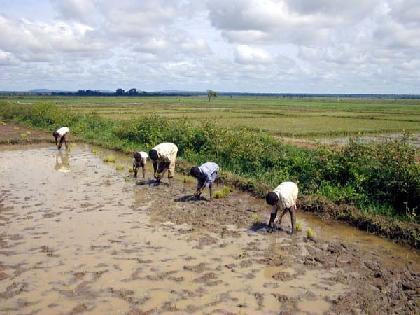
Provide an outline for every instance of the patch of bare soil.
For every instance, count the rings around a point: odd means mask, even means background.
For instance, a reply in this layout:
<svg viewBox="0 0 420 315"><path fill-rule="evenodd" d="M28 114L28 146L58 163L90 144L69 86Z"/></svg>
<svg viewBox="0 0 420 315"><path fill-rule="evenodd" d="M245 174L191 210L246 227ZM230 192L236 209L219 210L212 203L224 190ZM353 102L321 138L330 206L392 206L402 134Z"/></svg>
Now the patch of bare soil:
<svg viewBox="0 0 420 315"><path fill-rule="evenodd" d="M0 121L0 144L21 144L30 143L51 142L53 139L51 135L46 132L26 127L22 125L11 122L4 122Z"/></svg>

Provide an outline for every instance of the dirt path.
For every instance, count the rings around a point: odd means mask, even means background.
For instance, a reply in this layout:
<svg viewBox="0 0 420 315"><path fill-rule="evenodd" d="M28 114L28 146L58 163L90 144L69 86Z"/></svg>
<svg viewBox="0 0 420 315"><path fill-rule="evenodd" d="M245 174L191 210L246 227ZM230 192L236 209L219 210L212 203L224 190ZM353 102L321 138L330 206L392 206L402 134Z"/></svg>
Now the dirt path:
<svg viewBox="0 0 420 315"><path fill-rule="evenodd" d="M125 177L130 160L125 156L116 154L116 163L103 164L102 157L110 152L83 146L73 145L70 150L59 152L52 146L1 147L0 153L0 313L23 314L166 314L276 314L280 312L294 314L351 313L419 313L419 261L417 253L375 237L338 224L329 226L312 216L299 213L298 218L305 230L310 226L318 235L315 242L306 240L304 232L294 236L282 231L270 234L262 230L252 231L249 227L259 227L269 213L262 201L236 191L229 198L211 201L188 201L193 189L193 183L179 175L169 186L165 182L158 187ZM288 229L287 217L282 227Z"/></svg>

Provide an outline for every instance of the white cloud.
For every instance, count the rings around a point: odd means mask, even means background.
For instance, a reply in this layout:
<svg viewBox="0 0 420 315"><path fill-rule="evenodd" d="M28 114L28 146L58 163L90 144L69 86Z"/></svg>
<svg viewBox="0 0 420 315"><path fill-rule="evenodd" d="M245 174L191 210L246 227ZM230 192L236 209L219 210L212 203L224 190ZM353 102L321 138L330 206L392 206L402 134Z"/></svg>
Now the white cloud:
<svg viewBox="0 0 420 315"><path fill-rule="evenodd" d="M17 59L16 59L12 53L3 51L0 50L0 66L3 65L14 65L18 63Z"/></svg>
<svg viewBox="0 0 420 315"><path fill-rule="evenodd" d="M27 61L49 61L52 56L58 56L61 54L78 54L95 53L103 49L105 45L96 40L91 36L92 28L86 25L78 23L54 22L52 23L36 22L25 19L18 20L18 21L8 19L4 16L0 16L0 49L14 53L17 57Z"/></svg>
<svg viewBox="0 0 420 315"><path fill-rule="evenodd" d="M262 49L248 46L249 45L238 45L235 50L235 61L241 64L267 64L272 62L272 56L267 52Z"/></svg>
<svg viewBox="0 0 420 315"><path fill-rule="evenodd" d="M53 5L55 6L60 16L65 19L78 21L83 22L89 24L90 20L94 14L96 10L97 6L97 0L52 0Z"/></svg>
<svg viewBox="0 0 420 315"><path fill-rule="evenodd" d="M64 0L26 0L25 4L9 1L3 7L0 16L0 77L2 89L17 89L38 87L72 89L89 88L108 89L134 87L151 90L168 89L182 89L205 90L210 87L221 90L305 92L420 92L420 2L416 0L357 0L353 1L309 0L214 0L201 1L143 0Z"/></svg>

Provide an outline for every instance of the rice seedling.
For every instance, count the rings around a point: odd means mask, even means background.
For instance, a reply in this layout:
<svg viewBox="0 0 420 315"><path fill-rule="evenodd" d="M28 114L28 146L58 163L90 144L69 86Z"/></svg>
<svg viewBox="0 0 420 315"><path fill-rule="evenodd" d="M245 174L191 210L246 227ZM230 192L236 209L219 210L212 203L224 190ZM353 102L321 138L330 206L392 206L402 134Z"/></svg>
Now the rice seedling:
<svg viewBox="0 0 420 315"><path fill-rule="evenodd" d="M306 235L308 239L314 239L315 235L314 231L310 228L308 228Z"/></svg>
<svg viewBox="0 0 420 315"><path fill-rule="evenodd" d="M116 159L114 155L107 155L103 160L104 162L111 163L115 163Z"/></svg>
<svg viewBox="0 0 420 315"><path fill-rule="evenodd" d="M225 198L230 195L231 191L231 189L229 187L225 186L220 190L216 191L214 194L214 198L216 199L220 199Z"/></svg>
<svg viewBox="0 0 420 315"><path fill-rule="evenodd" d="M115 166L115 169L118 171L123 171L125 169L124 165L118 164Z"/></svg>
<svg viewBox="0 0 420 315"><path fill-rule="evenodd" d="M259 213L253 213L252 218L251 216L252 223L261 223L263 220L262 215Z"/></svg>

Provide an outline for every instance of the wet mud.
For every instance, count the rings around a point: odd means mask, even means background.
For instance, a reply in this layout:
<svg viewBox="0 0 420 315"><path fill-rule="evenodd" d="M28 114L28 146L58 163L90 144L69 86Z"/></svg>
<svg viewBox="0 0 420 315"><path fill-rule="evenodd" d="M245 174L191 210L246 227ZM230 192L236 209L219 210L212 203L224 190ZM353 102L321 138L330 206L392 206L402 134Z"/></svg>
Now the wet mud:
<svg viewBox="0 0 420 315"><path fill-rule="evenodd" d="M11 314L260 314L387 313L416 314L420 309L419 257L417 252L343 225L326 223L313 216L297 212L304 231L291 236L288 216L284 218L280 229L273 233L266 233L265 224L270 211L262 201L240 192L233 192L227 198L209 201L207 190L199 201L192 198L194 183L190 178L177 174L174 180L165 179L157 186L150 178L150 168L145 180L131 178L127 170L132 161L126 156L116 154L116 163L104 163L102 158L111 152L85 145L72 145L70 149L58 152L55 146L0 147L0 313ZM315 239L307 240L305 231L310 227L315 233Z"/></svg>
<svg viewBox="0 0 420 315"><path fill-rule="evenodd" d="M14 144L47 142L51 142L53 139L49 133L24 126L16 123L10 122L5 122L0 119L0 144Z"/></svg>

